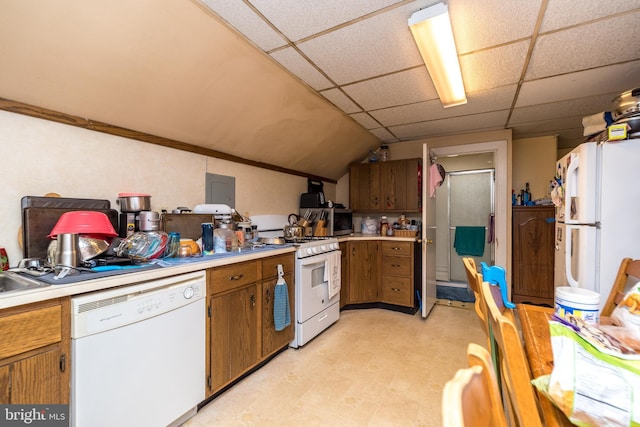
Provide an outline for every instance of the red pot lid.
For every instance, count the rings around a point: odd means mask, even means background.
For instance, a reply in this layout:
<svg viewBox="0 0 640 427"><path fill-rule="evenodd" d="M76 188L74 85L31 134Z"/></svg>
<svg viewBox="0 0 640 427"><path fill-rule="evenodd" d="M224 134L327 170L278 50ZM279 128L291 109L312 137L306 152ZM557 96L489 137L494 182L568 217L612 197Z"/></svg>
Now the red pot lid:
<svg viewBox="0 0 640 427"><path fill-rule="evenodd" d="M118 197L152 197L148 194L136 193L120 193L119 192Z"/></svg>

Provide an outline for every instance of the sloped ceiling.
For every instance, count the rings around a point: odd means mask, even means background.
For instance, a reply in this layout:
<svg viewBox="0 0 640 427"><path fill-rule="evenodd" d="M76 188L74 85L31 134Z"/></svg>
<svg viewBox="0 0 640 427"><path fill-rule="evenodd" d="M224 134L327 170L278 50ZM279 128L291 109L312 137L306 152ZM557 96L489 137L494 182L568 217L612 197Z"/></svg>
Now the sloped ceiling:
<svg viewBox="0 0 640 427"><path fill-rule="evenodd" d="M640 84L640 0L447 0L469 103L443 110L406 24L411 14L438 1L354 0L120 0L109 2L66 0L43 2L0 0L0 97L144 132L245 158L333 179L341 178L349 162L359 160L382 141L391 143L474 131L512 128L514 139L557 134L560 147L573 147L584 140L581 117L611 109L611 98Z"/></svg>

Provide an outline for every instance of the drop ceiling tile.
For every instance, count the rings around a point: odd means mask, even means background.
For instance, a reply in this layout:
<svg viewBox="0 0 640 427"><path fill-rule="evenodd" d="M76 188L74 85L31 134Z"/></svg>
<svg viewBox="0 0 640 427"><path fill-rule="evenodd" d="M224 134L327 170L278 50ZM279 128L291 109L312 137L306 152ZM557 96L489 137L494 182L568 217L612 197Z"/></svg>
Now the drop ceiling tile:
<svg viewBox="0 0 640 427"><path fill-rule="evenodd" d="M600 21L594 23L540 36L534 48L525 80L529 80L623 62L640 59L640 10L638 12Z"/></svg>
<svg viewBox="0 0 640 427"><path fill-rule="evenodd" d="M515 107L521 107L558 101L574 99L601 94L606 94L614 92L619 93L637 86L640 81L640 61L626 63L604 67L537 80L523 83Z"/></svg>
<svg viewBox="0 0 640 427"><path fill-rule="evenodd" d="M342 110L347 113L353 113L360 112L363 110L359 107L340 90L335 88L320 92L321 96L322 95L335 105Z"/></svg>
<svg viewBox="0 0 640 427"><path fill-rule="evenodd" d="M640 7L640 0L610 0L606 1L598 0L583 0L578 3L574 0L550 0L547 6L540 31L542 33L574 25L638 8Z"/></svg>
<svg viewBox="0 0 640 427"><path fill-rule="evenodd" d="M530 42L528 40L516 43L504 45L494 48L481 51L459 57L466 92L474 92L504 85L516 83L520 80L526 57L528 48Z"/></svg>
<svg viewBox="0 0 640 427"><path fill-rule="evenodd" d="M569 129L582 128L582 116L575 116L571 117L555 118L533 122L522 123L514 126L510 126L513 130L513 135L517 136L521 134L531 134L537 132L542 132L547 134L564 129Z"/></svg>
<svg viewBox="0 0 640 427"><path fill-rule="evenodd" d="M519 108L515 108L510 118L509 126L516 125L522 123L544 120L556 117L581 116L583 117L600 112L612 110L612 99L620 93L611 93L607 94L551 103L542 105L537 105Z"/></svg>
<svg viewBox="0 0 640 427"><path fill-rule="evenodd" d="M245 36L264 51L268 51L287 44L287 41L275 31L248 7L245 3L235 0L198 0L204 5L215 13Z"/></svg>
<svg viewBox="0 0 640 427"><path fill-rule="evenodd" d="M295 41L326 30L384 8L398 2L398 0L324 0L320 2L313 0L249 0L255 7L290 40Z"/></svg>
<svg viewBox="0 0 640 427"><path fill-rule="evenodd" d="M464 105L448 108L443 108L440 100L434 100L408 105L389 108L370 112L370 114L380 122L383 126L393 126L451 117L462 116L470 114L475 114L498 110L505 110L510 108L512 104L516 89L516 85L511 85L490 90L468 94L468 102Z"/></svg>
<svg viewBox="0 0 640 427"><path fill-rule="evenodd" d="M380 123L373 119L369 114L365 113L356 113L354 114L350 114L350 116L368 130L380 127Z"/></svg>
<svg viewBox="0 0 640 427"><path fill-rule="evenodd" d="M288 69L314 89L319 90L330 88L334 85L300 54L296 50L290 47L273 52L270 55L282 65Z"/></svg>
<svg viewBox="0 0 640 427"><path fill-rule="evenodd" d="M448 0L449 10L455 37L457 50L460 54L467 53L493 46L529 37L534 29L541 2L540 0L522 0L518 1L510 0Z"/></svg>
<svg viewBox="0 0 640 427"><path fill-rule="evenodd" d="M310 60L324 70L331 80L342 85L409 68L423 64L421 57L407 24L408 19L413 12L431 1L420 0L356 22L350 25L298 44L298 46Z"/></svg>
<svg viewBox="0 0 640 427"><path fill-rule="evenodd" d="M397 142L400 140L392 134L385 128L378 128L376 129L371 129L370 132L384 142Z"/></svg>
<svg viewBox="0 0 640 427"><path fill-rule="evenodd" d="M438 98L438 96L425 66L418 67L349 85L342 86L342 89L366 110L371 110L414 103Z"/></svg>
<svg viewBox="0 0 640 427"><path fill-rule="evenodd" d="M478 131L504 129L508 114L508 110L467 116L462 119L458 118L450 118L389 127L389 130L395 135L401 139L413 139L423 137L430 137L460 133L471 131Z"/></svg>

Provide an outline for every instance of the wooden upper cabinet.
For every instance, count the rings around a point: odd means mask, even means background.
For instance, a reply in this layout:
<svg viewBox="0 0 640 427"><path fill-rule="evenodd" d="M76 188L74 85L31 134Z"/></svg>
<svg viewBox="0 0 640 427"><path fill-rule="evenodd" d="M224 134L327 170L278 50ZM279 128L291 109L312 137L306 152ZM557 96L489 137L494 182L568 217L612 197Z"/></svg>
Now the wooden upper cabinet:
<svg viewBox="0 0 640 427"><path fill-rule="evenodd" d="M421 159L407 159L394 161L352 164L350 168L350 208L355 211L372 212L420 212L420 192L418 176L421 165Z"/></svg>

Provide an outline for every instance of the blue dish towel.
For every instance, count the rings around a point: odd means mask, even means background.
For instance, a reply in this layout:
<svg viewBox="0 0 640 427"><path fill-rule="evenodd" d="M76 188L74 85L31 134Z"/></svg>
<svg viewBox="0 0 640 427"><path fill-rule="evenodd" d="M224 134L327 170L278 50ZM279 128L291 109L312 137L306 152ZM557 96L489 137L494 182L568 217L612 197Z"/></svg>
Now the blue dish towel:
<svg viewBox="0 0 640 427"><path fill-rule="evenodd" d="M476 256L480 257L484 255L485 239L485 227L477 226L457 226L456 228L454 240L454 247L458 255L463 256Z"/></svg>
<svg viewBox="0 0 640 427"><path fill-rule="evenodd" d="M287 285L285 281L281 263L278 266L278 277L274 291L274 308L273 312L275 331L281 331L291 324L290 310Z"/></svg>

